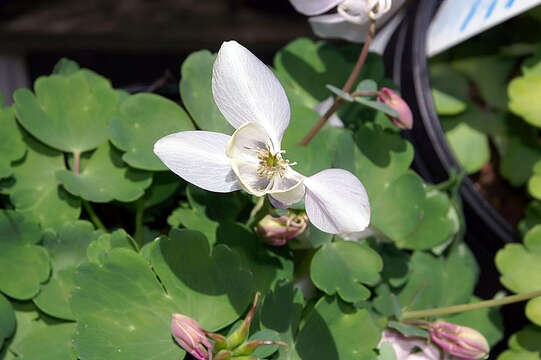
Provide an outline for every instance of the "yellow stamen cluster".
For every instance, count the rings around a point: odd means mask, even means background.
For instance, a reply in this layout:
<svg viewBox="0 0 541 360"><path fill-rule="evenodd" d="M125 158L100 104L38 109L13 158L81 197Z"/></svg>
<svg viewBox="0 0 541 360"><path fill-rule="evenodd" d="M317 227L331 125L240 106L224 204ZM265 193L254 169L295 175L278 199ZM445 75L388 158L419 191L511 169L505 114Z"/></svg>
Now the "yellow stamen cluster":
<svg viewBox="0 0 541 360"><path fill-rule="evenodd" d="M277 175L283 178L285 174L288 167L295 164L290 164L288 160L282 158L281 154L286 152L283 150L273 155L267 146L265 149L261 148L257 149L259 162L259 166L257 170L257 175L260 177L265 177L270 180Z"/></svg>

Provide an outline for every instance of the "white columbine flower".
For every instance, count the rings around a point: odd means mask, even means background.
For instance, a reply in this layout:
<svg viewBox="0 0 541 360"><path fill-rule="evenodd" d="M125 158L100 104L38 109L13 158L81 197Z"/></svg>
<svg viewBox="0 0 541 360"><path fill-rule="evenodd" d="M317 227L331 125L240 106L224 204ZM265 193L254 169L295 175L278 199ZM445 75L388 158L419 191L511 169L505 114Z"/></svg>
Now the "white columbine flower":
<svg viewBox="0 0 541 360"><path fill-rule="evenodd" d="M339 38L354 42L364 42L369 30L370 19L378 20L378 23L385 23L398 10L405 0L289 0L296 10L306 15L310 16L309 21L315 34L324 38ZM336 7L337 13L320 15Z"/></svg>
<svg viewBox="0 0 541 360"><path fill-rule="evenodd" d="M341 234L362 231L368 226L370 214L367 194L361 182L350 172L340 169L327 169L307 178L292 169L293 164L284 158L285 151L281 149L281 139L289 124L290 108L285 91L270 69L245 48L233 40L221 46L214 64L212 78L213 97L221 113L236 130L232 136L209 131L186 131L168 135L155 143L154 152L172 171L187 181L209 191L218 192L229 192L242 189L256 196L269 195L272 203L278 207L286 207L298 202L304 197L306 212L311 222L322 231L335 234Z"/></svg>

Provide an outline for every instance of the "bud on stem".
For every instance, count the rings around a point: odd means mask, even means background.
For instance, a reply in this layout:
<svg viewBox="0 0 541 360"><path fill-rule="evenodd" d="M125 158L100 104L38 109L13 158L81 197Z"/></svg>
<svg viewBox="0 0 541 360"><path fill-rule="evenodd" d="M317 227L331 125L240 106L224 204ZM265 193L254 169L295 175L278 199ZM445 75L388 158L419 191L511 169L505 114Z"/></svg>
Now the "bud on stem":
<svg viewBox="0 0 541 360"><path fill-rule="evenodd" d="M261 293L257 291L252 307L248 313L241 326L236 330L229 336L227 338L227 348L232 349L236 348L239 345L243 343L246 339L249 333L250 326L253 319L259 298Z"/></svg>
<svg viewBox="0 0 541 360"><path fill-rule="evenodd" d="M482 359L487 358L490 349L487 341L482 334L471 328L460 326L446 322L440 321L431 324L429 330L432 341L439 345L443 350L453 356L466 360Z"/></svg>

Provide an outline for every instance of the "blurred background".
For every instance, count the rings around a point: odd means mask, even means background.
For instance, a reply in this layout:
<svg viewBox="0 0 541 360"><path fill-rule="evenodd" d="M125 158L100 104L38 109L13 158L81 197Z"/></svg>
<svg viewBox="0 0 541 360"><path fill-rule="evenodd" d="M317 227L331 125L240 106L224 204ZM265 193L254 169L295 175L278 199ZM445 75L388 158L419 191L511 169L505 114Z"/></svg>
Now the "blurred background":
<svg viewBox="0 0 541 360"><path fill-rule="evenodd" d="M287 0L137 0L0 0L0 90L6 94L19 87L28 87L37 76L50 73L55 63L62 57L67 57L111 79L114 86L135 90L139 87L147 86L163 76L167 69L171 77L178 79L181 63L190 52L202 49L217 51L222 41L235 39L249 48L267 63L271 62L275 52L291 40L301 36L313 37L306 17L296 12ZM176 81L169 81L168 85L175 86Z"/></svg>

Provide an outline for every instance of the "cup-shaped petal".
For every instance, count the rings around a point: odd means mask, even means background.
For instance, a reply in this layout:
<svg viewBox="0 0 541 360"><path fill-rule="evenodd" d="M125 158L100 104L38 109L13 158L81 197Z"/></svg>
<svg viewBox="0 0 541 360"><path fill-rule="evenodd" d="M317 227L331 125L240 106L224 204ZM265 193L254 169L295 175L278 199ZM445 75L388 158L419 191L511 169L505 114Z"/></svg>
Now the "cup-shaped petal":
<svg viewBox="0 0 541 360"><path fill-rule="evenodd" d="M309 16L321 14L331 9L339 4L345 0L289 0L297 11Z"/></svg>
<svg viewBox="0 0 541 360"><path fill-rule="evenodd" d="M362 231L368 226L370 219L370 210L368 196L364 187L357 177L345 170L341 169L327 169L305 179L304 184L306 188L305 205L306 210L309 220L319 229L325 232L336 234L342 234Z"/></svg>

